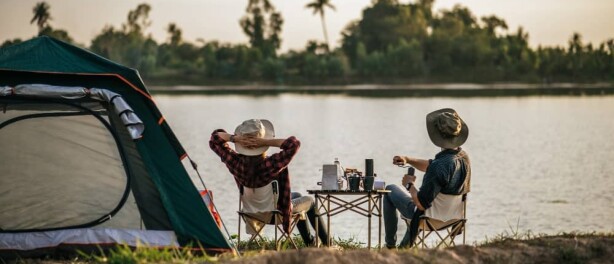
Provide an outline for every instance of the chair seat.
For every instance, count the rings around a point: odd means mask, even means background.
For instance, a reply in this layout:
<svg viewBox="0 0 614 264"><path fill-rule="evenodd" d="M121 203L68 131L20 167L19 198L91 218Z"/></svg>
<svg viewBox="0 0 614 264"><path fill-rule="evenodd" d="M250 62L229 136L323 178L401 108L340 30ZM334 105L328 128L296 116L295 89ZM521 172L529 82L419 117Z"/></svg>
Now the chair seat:
<svg viewBox="0 0 614 264"><path fill-rule="evenodd" d="M448 228L461 222L466 222L466 219L451 219L447 221L443 221L425 216L421 216L420 219L426 221L421 221L420 226L419 224L419 229L427 231L443 230Z"/></svg>
<svg viewBox="0 0 614 264"><path fill-rule="evenodd" d="M277 210L273 210L275 211L261 212L253 212L237 211L237 212L240 216L243 215L248 216L246 217L252 218L261 222L266 222L269 224L275 224L274 217L276 215L281 217L283 215L281 211ZM306 218L306 211L301 211L297 212L293 212L291 215L291 219L292 219L298 216L298 219L303 220L307 219Z"/></svg>
<svg viewBox="0 0 614 264"><path fill-rule="evenodd" d="M433 233L439 240L435 247L444 246L456 246L455 238L462 234L462 243L465 244L465 225L467 221L465 216L466 210L466 194L462 195L449 195L440 193L433 202L432 206L428 209L419 217L417 227L417 239L414 245L420 246L423 248L427 248L426 238ZM401 217L406 223L410 229L412 219L405 217L401 215ZM415 224L412 228L416 228Z"/></svg>
<svg viewBox="0 0 614 264"><path fill-rule="evenodd" d="M290 242L294 248L298 248L291 235L292 231L296 226L299 220L305 220L305 211L295 212L291 213L289 232L286 232L283 227L283 213L276 208L279 191L277 182L273 181L270 185L258 188L242 188L238 212L239 217L238 230L238 241L240 244L241 238L241 219L245 223L247 233L251 236L247 243L255 241L260 245L258 241L264 239L261 234L266 225L270 225L274 227L275 235L275 241L276 249L280 250L282 242ZM244 195L247 195L248 199L244 200Z"/></svg>

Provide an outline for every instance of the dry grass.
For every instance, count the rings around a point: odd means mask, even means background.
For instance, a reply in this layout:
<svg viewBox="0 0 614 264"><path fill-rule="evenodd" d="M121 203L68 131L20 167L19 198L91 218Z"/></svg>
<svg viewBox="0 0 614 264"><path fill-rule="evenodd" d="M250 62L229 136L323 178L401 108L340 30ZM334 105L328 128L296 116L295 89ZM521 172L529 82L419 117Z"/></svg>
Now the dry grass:
<svg viewBox="0 0 614 264"><path fill-rule="evenodd" d="M262 248L244 251L241 257L227 254L213 257L178 249L157 249L141 248L134 250L127 247L119 247L105 254L82 255L75 258L62 260L52 259L25 259L13 260L9 262L0 260L0 263L26 263L30 264L47 263L248 263L252 264L285 263L311 263L320 264L345 263L349 264L376 263L552 263L560 264L573 263L611 263L614 259L614 233L603 234L599 233L566 233L553 236L541 235L535 235L530 233L520 234L512 232L499 235L479 245L470 246L466 245L443 249L368 250L358 247L362 245L352 240L347 240L337 243L347 248L341 251L323 248L302 248L298 250L284 250L279 252ZM271 246L273 241L265 241Z"/></svg>

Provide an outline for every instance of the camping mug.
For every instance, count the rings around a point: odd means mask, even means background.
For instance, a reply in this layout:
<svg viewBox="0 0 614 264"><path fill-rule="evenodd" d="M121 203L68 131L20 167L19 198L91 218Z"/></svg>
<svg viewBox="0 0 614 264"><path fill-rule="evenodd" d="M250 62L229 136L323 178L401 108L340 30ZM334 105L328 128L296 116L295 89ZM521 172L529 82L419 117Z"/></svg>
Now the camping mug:
<svg viewBox="0 0 614 264"><path fill-rule="evenodd" d="M351 177L348 177L349 186L350 190L354 191L358 191L359 190L360 182L360 177L356 177L355 176Z"/></svg>
<svg viewBox="0 0 614 264"><path fill-rule="evenodd" d="M373 176L365 176L363 180L363 186L365 191L369 191L373 190L373 186L375 177Z"/></svg>

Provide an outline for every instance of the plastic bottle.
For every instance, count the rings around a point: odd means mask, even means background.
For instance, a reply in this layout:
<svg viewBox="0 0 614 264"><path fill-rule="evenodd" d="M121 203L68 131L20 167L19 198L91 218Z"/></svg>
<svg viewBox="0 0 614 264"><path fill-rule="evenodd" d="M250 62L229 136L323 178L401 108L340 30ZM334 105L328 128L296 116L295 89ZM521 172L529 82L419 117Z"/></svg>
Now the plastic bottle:
<svg viewBox="0 0 614 264"><path fill-rule="evenodd" d="M339 158L335 158L334 163L336 165L337 169L337 175L338 177L342 177L344 174L343 169L338 159Z"/></svg>
<svg viewBox="0 0 614 264"><path fill-rule="evenodd" d="M334 162L334 166L335 164L337 169L337 174L338 190L343 190L343 184L344 180L347 181L347 179L345 176L344 170L341 165L338 159L339 158L335 158Z"/></svg>

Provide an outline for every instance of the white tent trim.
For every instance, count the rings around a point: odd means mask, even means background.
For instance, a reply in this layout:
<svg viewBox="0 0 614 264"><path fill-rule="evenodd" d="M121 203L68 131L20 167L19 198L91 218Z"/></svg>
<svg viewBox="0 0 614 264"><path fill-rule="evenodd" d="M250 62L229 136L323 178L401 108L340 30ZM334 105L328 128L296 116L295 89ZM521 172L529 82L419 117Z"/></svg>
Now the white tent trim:
<svg viewBox="0 0 614 264"><path fill-rule="evenodd" d="M4 86L0 86L0 96L18 95L45 98L68 99L73 99L88 98L99 101L105 101L112 105L115 111L119 116L131 135L132 139L140 139L145 128L143 123L126 102L119 94L110 91L106 89L98 88L72 87L46 85L44 84L22 84L14 87Z"/></svg>
<svg viewBox="0 0 614 264"><path fill-rule="evenodd" d="M56 247L60 245L81 245L104 244L122 244L134 247L140 246L155 247L179 247L175 233L171 231L138 230L128 229L94 228L82 228L80 229L72 229L38 232L16 233L0 233L0 248L3 250L30 250L42 248Z"/></svg>

